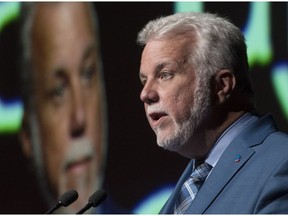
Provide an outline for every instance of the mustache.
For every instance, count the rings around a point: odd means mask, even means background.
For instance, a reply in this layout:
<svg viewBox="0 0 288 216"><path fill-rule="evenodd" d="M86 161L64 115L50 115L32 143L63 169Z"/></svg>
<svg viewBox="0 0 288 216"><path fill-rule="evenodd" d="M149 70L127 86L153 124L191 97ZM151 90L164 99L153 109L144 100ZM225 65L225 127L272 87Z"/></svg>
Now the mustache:
<svg viewBox="0 0 288 216"><path fill-rule="evenodd" d="M70 143L69 142L70 147L67 152L64 158L63 165L64 169L65 169L75 162L85 159L89 160L93 158L94 147L92 143L89 139L85 138L81 139L75 140Z"/></svg>
<svg viewBox="0 0 288 216"><path fill-rule="evenodd" d="M169 114L168 113L164 107L162 105L158 104L152 104L154 105L149 105L146 110L146 112L148 115L152 113L165 113Z"/></svg>

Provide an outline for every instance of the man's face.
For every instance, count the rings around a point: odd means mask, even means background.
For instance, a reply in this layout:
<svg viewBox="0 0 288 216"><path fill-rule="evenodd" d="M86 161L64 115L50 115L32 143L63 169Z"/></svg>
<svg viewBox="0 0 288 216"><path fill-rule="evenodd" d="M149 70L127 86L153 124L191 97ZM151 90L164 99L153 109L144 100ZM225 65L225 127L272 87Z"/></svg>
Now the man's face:
<svg viewBox="0 0 288 216"><path fill-rule="evenodd" d="M46 4L38 4L31 33L32 49L32 63L34 82L33 104L36 112L36 119L32 124L32 128L37 126L38 133L34 135L34 152L39 168L44 170L50 187L55 197L70 189L78 190L79 197L74 206L74 213L85 205L90 195L101 185L102 171L105 149L103 141L103 117L101 111L101 98L99 74L99 58L95 42L95 35L88 6L81 3L64 3L53 5ZM35 151L37 145L42 147Z"/></svg>
<svg viewBox="0 0 288 216"><path fill-rule="evenodd" d="M195 133L203 122L207 115L209 104L209 89L205 86L201 86L196 81L195 73L193 68L189 62L189 47L187 40L183 39L157 40L152 40L148 42L143 51L142 55L140 71L140 79L144 86L140 96L141 99L144 103L146 114L150 125L157 135L157 144L172 151L179 151Z"/></svg>

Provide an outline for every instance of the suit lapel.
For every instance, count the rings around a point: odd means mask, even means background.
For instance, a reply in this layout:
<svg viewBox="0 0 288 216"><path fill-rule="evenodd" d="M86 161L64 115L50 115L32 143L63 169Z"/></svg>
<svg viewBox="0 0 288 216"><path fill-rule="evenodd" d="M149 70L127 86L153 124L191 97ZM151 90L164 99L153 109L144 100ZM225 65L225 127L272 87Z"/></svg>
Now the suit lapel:
<svg viewBox="0 0 288 216"><path fill-rule="evenodd" d="M196 214L200 214L204 213L214 200L229 182L235 175L245 164L254 154L253 146L261 144L267 135L271 133L276 130L274 124L271 120L270 116L267 116L260 119L249 127L234 139L225 151L216 165L213 169L210 175L205 182L198 192L194 200L191 204L187 210L187 213Z"/></svg>

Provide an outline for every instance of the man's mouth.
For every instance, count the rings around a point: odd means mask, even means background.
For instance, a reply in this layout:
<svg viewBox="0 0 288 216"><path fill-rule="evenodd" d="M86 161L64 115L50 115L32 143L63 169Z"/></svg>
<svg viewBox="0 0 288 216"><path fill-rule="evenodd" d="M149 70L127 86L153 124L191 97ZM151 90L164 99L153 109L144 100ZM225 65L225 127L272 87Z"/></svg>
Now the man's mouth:
<svg viewBox="0 0 288 216"><path fill-rule="evenodd" d="M80 140L74 140L74 141L70 143L70 147L68 151L64 160L63 167L65 172L70 172L74 174L82 173L86 171L91 163L93 158L93 152L94 152L92 143L87 139L82 139Z"/></svg>
<svg viewBox="0 0 288 216"><path fill-rule="evenodd" d="M149 116L152 121L151 120L152 124L156 124L157 123L165 117L168 116L167 113L163 112L152 112L154 113L150 113Z"/></svg>
<svg viewBox="0 0 288 216"><path fill-rule="evenodd" d="M80 158L77 160L71 161L68 163L67 164L65 168L66 171L71 172L76 174L79 173L83 173L86 169L87 171L88 167L92 160L92 156L85 156L87 157Z"/></svg>

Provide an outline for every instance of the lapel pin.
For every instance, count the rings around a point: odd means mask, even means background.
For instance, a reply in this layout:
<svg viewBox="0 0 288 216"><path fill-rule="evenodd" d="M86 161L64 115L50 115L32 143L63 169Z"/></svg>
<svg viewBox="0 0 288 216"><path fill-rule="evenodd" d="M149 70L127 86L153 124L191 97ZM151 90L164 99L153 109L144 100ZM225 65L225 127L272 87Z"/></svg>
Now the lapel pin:
<svg viewBox="0 0 288 216"><path fill-rule="evenodd" d="M241 155L239 154L238 153L234 161L235 162L240 162L241 159Z"/></svg>

